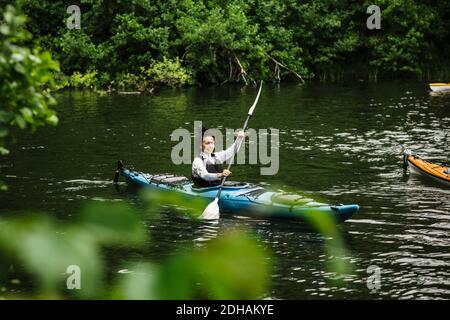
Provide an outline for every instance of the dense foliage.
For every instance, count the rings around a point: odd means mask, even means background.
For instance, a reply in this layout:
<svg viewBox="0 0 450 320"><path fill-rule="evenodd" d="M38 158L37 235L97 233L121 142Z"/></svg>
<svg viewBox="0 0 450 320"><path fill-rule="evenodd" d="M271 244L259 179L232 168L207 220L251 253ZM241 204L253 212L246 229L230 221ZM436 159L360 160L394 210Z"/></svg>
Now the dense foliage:
<svg viewBox="0 0 450 320"><path fill-rule="evenodd" d="M33 130L38 126L46 124L56 124L58 120L52 107L55 102L48 90L53 84L53 72L59 71L59 65L51 57L49 52L43 51L36 47L31 48L25 44L30 38L30 34L23 28L26 18L18 13L11 5L0 11L0 156L10 153L5 145L12 127L29 128ZM0 181L0 189L6 188Z"/></svg>
<svg viewBox="0 0 450 320"><path fill-rule="evenodd" d="M153 85L183 85L195 82L218 84L229 82L247 82L262 79L275 81L308 78L331 81L347 78L375 80L380 77L415 77L426 79L445 80L450 70L449 52L450 34L450 1L378 0L375 4L381 7L381 29L369 30L365 24L370 15L365 11L374 1L334 0L231 0L198 1L188 0L119 0L114 2L101 0L79 0L81 11L81 29L67 29L66 22L70 15L66 13L67 1L26 0L21 7L30 19L29 28L41 45L50 49L60 62L62 71L69 76L75 73L95 73L95 79L88 78L86 87L99 86L126 86L138 89L142 86L140 78L145 78ZM155 68L152 78L142 69L152 68L157 60L163 68Z"/></svg>

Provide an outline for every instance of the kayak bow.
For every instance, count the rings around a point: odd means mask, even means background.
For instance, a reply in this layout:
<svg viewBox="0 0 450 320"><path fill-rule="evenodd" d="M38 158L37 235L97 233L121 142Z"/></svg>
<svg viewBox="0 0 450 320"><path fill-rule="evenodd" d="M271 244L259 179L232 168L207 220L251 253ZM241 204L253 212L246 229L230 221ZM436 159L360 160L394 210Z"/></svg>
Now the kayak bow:
<svg viewBox="0 0 450 320"><path fill-rule="evenodd" d="M432 163L424 160L415 155L412 154L410 150L406 149L403 154L403 158L404 168L410 168L412 172L419 174L426 177L450 187L450 168L437 164Z"/></svg>
<svg viewBox="0 0 450 320"><path fill-rule="evenodd" d="M355 204L347 205L333 205L317 202L310 198L296 194L292 194L269 191L259 186L243 182L228 181L223 186L219 201L220 211L226 213L237 213L241 215L256 216L266 218L309 219L311 214L315 214L324 213L333 218L337 222L342 222L348 219L359 210L359 206ZM197 188L193 185L192 181L183 176L177 176L170 174L151 174L134 171L124 167L121 161L119 161L114 182L118 182L119 174L124 177L128 185L132 187L142 187L151 188L155 190L180 193L188 201L198 197L202 197L210 201L215 199L219 187Z"/></svg>

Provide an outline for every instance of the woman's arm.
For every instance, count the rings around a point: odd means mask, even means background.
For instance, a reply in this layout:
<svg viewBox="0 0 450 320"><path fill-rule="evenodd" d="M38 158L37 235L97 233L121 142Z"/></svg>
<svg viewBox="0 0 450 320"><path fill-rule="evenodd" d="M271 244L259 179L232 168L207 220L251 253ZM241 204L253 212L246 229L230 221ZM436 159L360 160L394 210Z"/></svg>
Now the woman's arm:
<svg viewBox="0 0 450 320"><path fill-rule="evenodd" d="M241 130L238 134L238 136L233 144L227 149L226 150L215 153L215 157L222 163L224 163L233 157L236 152L236 155L239 150L242 143L243 139L245 136L244 132ZM237 150L234 149L237 148Z"/></svg>
<svg viewBox="0 0 450 320"><path fill-rule="evenodd" d="M192 174L203 179L207 181L216 181L220 179L221 175L218 173L209 173L206 168L203 162L200 158L195 158L192 165Z"/></svg>

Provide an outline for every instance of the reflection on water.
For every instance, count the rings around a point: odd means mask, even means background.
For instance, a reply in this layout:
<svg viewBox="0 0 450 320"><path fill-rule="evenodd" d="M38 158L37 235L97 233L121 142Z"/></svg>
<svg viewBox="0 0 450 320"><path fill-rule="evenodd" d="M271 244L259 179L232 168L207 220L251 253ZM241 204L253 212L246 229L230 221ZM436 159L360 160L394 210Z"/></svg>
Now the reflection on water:
<svg viewBox="0 0 450 320"><path fill-rule="evenodd" d="M425 85L402 82L352 86L286 85L279 87L265 86L250 126L255 129L276 128L280 130L280 172L274 177L259 176L259 166L235 165L233 171L234 179L260 183L268 187L292 189L310 192L329 202L356 203L362 207L360 213L340 226L348 251L347 258L354 271L338 284L334 281L335 275L325 268L330 258L326 253L322 237L298 222L260 220L235 216L225 216L218 224L200 223L187 218L165 214L156 220L143 214L144 223L151 234L151 241L144 251L110 251L111 273L123 272L123 263L131 259L163 259L189 245L202 246L231 227L247 227L255 233L260 245L273 253L275 264L272 290L266 294L270 298L398 298L403 299L450 298L450 190L417 176L403 173L400 150L403 144L426 159L439 163L450 163L450 96L429 97ZM59 96L60 125L56 128L43 128L34 134L17 132L17 143L11 146L11 155L0 163L1 177L10 187L9 191L0 195L1 212L16 212L26 209L50 212L62 219L70 219L84 199L127 201L139 204L120 183L118 193L110 183L118 159L139 170L189 175L189 165L173 166L170 159L172 143L169 136L173 130L182 127L192 131L194 120L201 120L207 127L238 128L254 98L254 89L231 87L222 88L196 88L162 91L156 96L98 96L86 93L64 93ZM381 271L381 288L375 291L368 290L368 266L378 266Z"/></svg>

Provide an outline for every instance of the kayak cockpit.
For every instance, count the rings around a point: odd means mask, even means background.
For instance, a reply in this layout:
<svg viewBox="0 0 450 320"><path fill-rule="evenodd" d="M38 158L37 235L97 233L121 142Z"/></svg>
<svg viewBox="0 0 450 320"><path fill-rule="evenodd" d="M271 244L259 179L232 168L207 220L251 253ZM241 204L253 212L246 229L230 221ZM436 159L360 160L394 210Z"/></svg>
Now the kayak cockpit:
<svg viewBox="0 0 450 320"><path fill-rule="evenodd" d="M251 188L251 184L244 182L230 181L226 181L224 184L223 189L224 190L234 191ZM200 193L213 191L219 189L219 186L205 187L196 187L193 185L191 189L193 192Z"/></svg>

